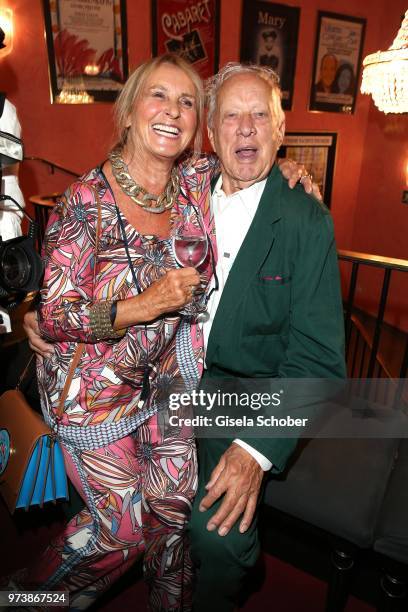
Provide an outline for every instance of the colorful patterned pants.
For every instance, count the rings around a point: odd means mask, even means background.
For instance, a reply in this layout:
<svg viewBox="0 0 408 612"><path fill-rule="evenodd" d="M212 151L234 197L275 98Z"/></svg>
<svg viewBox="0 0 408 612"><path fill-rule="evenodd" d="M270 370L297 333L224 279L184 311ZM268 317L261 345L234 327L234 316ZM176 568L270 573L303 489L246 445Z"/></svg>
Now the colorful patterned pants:
<svg viewBox="0 0 408 612"><path fill-rule="evenodd" d="M144 560L144 574L150 590L150 610L155 611L185 611L191 608L192 586L192 569L185 531L197 485L197 468L195 444L190 430L177 437L161 433L156 414L138 428L136 433L101 449L72 454L65 452L67 472L88 506L72 519L61 534L47 549L35 565L16 577L20 587L35 589L64 590L70 591L70 609L84 610L88 607L143 554Z"/></svg>

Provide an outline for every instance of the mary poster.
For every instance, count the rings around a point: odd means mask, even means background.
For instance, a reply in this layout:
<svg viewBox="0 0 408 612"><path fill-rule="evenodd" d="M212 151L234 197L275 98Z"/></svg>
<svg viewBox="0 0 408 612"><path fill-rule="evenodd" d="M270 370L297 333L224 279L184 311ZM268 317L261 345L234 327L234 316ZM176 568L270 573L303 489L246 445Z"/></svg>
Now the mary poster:
<svg viewBox="0 0 408 612"><path fill-rule="evenodd" d="M309 110L348 113L354 112L361 61L365 27L365 19L319 11L318 16L318 22Z"/></svg>
<svg viewBox="0 0 408 612"><path fill-rule="evenodd" d="M244 0L242 19L240 60L246 62L251 62L270 67L279 75L282 92L282 105L285 110L290 110L292 106L299 22L300 8L267 2L260 2L256 0Z"/></svg>

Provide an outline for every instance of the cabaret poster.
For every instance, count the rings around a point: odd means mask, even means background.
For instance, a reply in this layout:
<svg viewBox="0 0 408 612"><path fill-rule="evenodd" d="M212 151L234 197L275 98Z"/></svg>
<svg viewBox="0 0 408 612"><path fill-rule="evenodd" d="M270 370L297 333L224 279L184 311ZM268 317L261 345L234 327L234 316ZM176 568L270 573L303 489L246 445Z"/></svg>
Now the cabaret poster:
<svg viewBox="0 0 408 612"><path fill-rule="evenodd" d="M319 11L310 97L309 110L343 113L354 113L356 98L358 88L366 21L365 19Z"/></svg>
<svg viewBox="0 0 408 612"><path fill-rule="evenodd" d="M61 102L61 90L74 92L84 90L96 101L114 101L128 76L128 69L125 0L43 0L52 101Z"/></svg>
<svg viewBox="0 0 408 612"><path fill-rule="evenodd" d="M191 63L204 80L218 71L219 51L219 0L152 0L152 44L154 56L169 52L178 54Z"/></svg>
<svg viewBox="0 0 408 612"><path fill-rule="evenodd" d="M256 0L244 0L242 18L240 56L241 61L254 63L266 66L272 69L279 75L282 92L282 105L285 110L290 110L292 107L298 36L300 12L300 8L267 2L260 2Z"/></svg>

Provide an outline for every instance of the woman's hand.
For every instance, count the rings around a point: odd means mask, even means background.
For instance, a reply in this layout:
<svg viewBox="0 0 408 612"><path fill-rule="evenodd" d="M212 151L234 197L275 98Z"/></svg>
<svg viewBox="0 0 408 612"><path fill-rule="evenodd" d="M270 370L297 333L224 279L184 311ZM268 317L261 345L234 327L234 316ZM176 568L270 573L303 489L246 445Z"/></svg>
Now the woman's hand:
<svg viewBox="0 0 408 612"><path fill-rule="evenodd" d="M40 331L38 324L37 315L37 311L28 311L24 317L24 322L23 326L27 336L30 348L36 353L44 357L48 357L52 356L54 349L53 345L46 342L41 338Z"/></svg>
<svg viewBox="0 0 408 612"><path fill-rule="evenodd" d="M318 185L312 181L312 177L308 172L304 164L299 163L287 158L278 160L279 168L283 175L288 181L289 188L293 188L300 181L306 193L314 195L317 199L322 200L322 197Z"/></svg>
<svg viewBox="0 0 408 612"><path fill-rule="evenodd" d="M144 297L148 305L152 320L164 313L173 312L179 310L192 301L195 289L200 285L200 276L195 268L188 267L180 269L172 269L146 289L140 297Z"/></svg>
<svg viewBox="0 0 408 612"><path fill-rule="evenodd" d="M154 320L164 313L177 312L192 300L195 289L200 286L200 278L199 274L195 268L188 267L180 269L171 269L139 295L128 300L118 301L117 314L114 325L115 329L119 329L144 322L149 322ZM137 310L135 307L137 303Z"/></svg>

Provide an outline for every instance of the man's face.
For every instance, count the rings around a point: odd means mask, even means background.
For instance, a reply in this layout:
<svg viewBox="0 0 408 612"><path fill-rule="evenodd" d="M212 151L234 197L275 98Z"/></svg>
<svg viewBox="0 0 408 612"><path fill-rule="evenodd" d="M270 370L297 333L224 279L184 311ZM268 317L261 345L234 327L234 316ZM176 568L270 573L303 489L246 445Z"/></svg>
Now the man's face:
<svg viewBox="0 0 408 612"><path fill-rule="evenodd" d="M321 80L327 87L331 86L335 78L337 67L337 61L335 57L331 56L328 56L323 59L321 67Z"/></svg>
<svg viewBox="0 0 408 612"><path fill-rule="evenodd" d="M217 103L213 119L213 126L208 131L211 144L220 159L223 181L224 192L229 195L240 189L248 187L266 178L275 161L277 151L282 141L284 132L284 122L279 126L272 110L271 87L265 80L255 74L244 73L229 78L222 86L219 91Z"/></svg>

